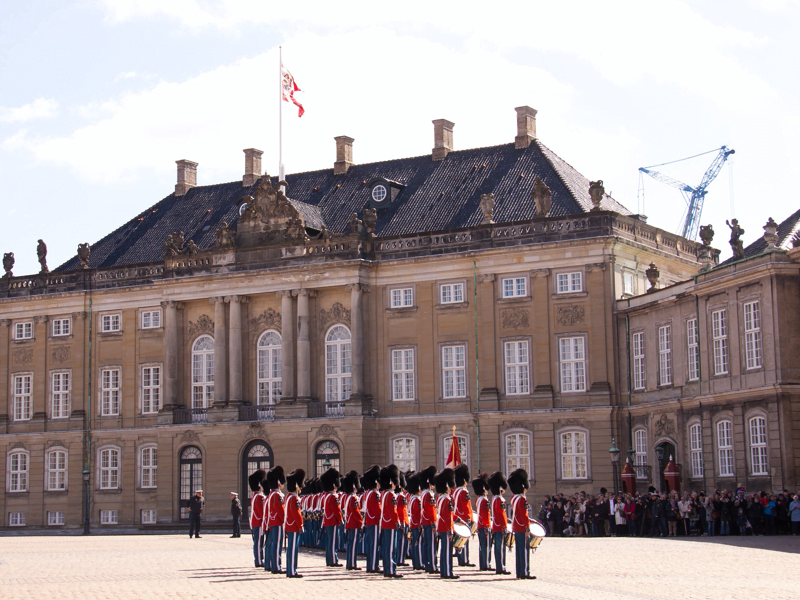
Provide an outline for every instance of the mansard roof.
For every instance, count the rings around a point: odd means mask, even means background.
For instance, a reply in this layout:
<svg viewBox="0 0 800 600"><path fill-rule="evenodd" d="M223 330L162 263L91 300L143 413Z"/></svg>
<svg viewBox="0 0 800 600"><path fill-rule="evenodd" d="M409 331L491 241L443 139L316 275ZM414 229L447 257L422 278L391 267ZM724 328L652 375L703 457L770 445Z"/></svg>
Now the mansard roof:
<svg viewBox="0 0 800 600"><path fill-rule="evenodd" d="M481 223L480 195L493 193L495 198L493 220L498 223L526 220L536 216L536 208L531 196L535 177L539 176L552 192L551 217L587 213L592 207L589 191L590 181L538 140L534 140L527 148L518 149L512 144L450 152L442 161L433 161L430 155L353 165L344 174L335 174L332 168L286 176L286 195L303 217L306 228L319 231L324 224L331 233L345 233L351 215L370 207L370 181L377 177L404 185L387 207L378 210L376 236L381 237L473 226ZM243 186L241 181L190 188L183 196L169 195L108 235L91 245L90 268L102 268L156 262L163 258L165 241L171 232L180 231L201 250L214 246L216 231L224 220L235 229L242 197L254 195L256 186ZM605 194L600 208L628 215L632 214L613 198ZM77 255L56 269L71 270L80 267Z"/></svg>

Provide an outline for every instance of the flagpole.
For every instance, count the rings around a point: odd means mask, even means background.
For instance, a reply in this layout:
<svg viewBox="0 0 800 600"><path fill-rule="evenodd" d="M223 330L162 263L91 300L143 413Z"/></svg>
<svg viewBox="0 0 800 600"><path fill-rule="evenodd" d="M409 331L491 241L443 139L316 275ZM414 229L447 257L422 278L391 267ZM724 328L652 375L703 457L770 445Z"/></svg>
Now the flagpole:
<svg viewBox="0 0 800 600"><path fill-rule="evenodd" d="M282 53L282 47L279 45L279 115L279 167L278 178L279 182L284 180L282 153L282 115L283 93ZM283 188L281 188L282 192Z"/></svg>

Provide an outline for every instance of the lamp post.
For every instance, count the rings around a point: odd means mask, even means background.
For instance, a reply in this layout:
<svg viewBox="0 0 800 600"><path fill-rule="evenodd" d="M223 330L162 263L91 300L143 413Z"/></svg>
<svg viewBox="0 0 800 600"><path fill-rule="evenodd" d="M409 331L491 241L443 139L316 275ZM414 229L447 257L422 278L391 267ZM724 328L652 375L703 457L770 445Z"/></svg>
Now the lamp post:
<svg viewBox="0 0 800 600"><path fill-rule="evenodd" d="M84 485L84 524L83 535L89 535L90 533L89 494L89 486L90 472L87 464L82 472Z"/></svg>
<svg viewBox="0 0 800 600"><path fill-rule="evenodd" d="M618 472L618 463L620 455L620 450L617 448L614 437L612 437L612 444L609 453L611 458L613 471L613 477L614 491L615 495L619 493Z"/></svg>
<svg viewBox="0 0 800 600"><path fill-rule="evenodd" d="M323 467L325 470L326 472L331 466L331 462L328 456L326 456L324 461L323 462Z"/></svg>
<svg viewBox="0 0 800 600"><path fill-rule="evenodd" d="M664 488L663 481L663 476L664 466L663 462L664 458L664 448L662 445L658 445L655 449L656 451L658 462L658 478L659 488L660 492ZM655 477L653 482L655 484Z"/></svg>

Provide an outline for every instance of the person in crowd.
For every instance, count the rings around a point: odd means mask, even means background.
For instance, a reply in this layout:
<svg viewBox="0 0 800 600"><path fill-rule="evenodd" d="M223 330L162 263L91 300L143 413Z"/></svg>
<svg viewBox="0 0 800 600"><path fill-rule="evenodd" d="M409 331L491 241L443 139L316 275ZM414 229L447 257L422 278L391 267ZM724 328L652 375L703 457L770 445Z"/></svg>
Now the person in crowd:
<svg viewBox="0 0 800 600"><path fill-rule="evenodd" d="M189 534L190 540L193 536L196 538L200 538L201 515L204 505L203 490L196 490L195 494L189 501Z"/></svg>
<svg viewBox="0 0 800 600"><path fill-rule="evenodd" d="M677 537L677 526L680 510L678 504L678 499L677 492L669 495L670 496L666 504L665 510L668 529L667 534L668 537Z"/></svg>
<svg viewBox="0 0 800 600"><path fill-rule="evenodd" d="M240 521L242 513L242 507L239 498L238 492L231 492L231 502L232 530L231 538L236 538L241 537L241 525Z"/></svg>
<svg viewBox="0 0 800 600"><path fill-rule="evenodd" d="M759 492L754 492L751 498L747 503L747 517L752 529L752 535L763 536L763 520L764 508L761 502L761 496Z"/></svg>
<svg viewBox="0 0 800 600"><path fill-rule="evenodd" d="M625 504L623 498L620 496L616 496L614 503L614 511L615 531L614 535L625 530L627 526L627 520L625 510Z"/></svg>
<svg viewBox="0 0 800 600"><path fill-rule="evenodd" d="M724 536L730 535L731 505L730 496L724 493L720 503L719 516L719 535Z"/></svg>
<svg viewBox="0 0 800 600"><path fill-rule="evenodd" d="M560 537L563 533L564 524L563 524L566 513L560 500L555 503L555 504L550 511L551 520L553 524L554 535Z"/></svg>
<svg viewBox="0 0 800 600"><path fill-rule="evenodd" d="M795 494L793 500L789 505L788 511L789 509L790 520L792 527L792 534L796 536L800 535L800 494Z"/></svg>

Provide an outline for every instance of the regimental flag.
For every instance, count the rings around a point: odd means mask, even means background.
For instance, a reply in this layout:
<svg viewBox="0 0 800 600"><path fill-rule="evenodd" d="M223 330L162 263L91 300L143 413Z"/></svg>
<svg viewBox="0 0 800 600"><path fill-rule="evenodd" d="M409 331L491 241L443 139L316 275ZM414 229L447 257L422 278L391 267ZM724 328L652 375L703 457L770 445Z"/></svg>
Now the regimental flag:
<svg viewBox="0 0 800 600"><path fill-rule="evenodd" d="M455 432L455 427L453 427L453 431L451 447L448 456L446 464L446 468L454 468L462 463L458 441Z"/></svg>
<svg viewBox="0 0 800 600"><path fill-rule="evenodd" d="M295 97L295 92L303 91L298 86L290 72L281 64L282 81L281 84L283 101L291 102L298 107L298 117L302 117L305 111L303 107Z"/></svg>

